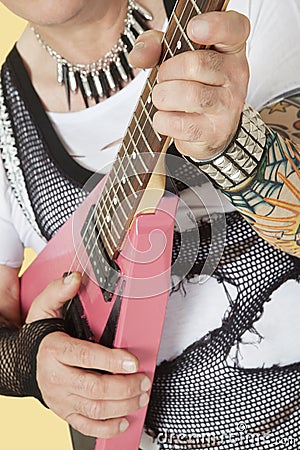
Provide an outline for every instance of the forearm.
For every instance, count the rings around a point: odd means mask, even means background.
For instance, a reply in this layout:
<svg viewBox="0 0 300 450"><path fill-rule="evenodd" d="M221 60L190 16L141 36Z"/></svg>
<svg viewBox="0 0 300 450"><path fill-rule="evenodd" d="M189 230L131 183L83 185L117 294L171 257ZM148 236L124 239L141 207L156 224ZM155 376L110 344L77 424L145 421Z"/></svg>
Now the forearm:
<svg viewBox="0 0 300 450"><path fill-rule="evenodd" d="M291 97L270 108L265 108L262 112L263 122L260 116L246 105L235 138L221 154L207 161L199 161L199 168L207 174L215 185L221 190L235 207L252 226L261 237L278 248L295 256L300 256L300 150L300 136L297 129L299 109L297 97ZM266 125L270 120L270 114L275 122L272 126ZM273 108L277 111L282 111L282 115L278 114L272 115Z"/></svg>
<svg viewBox="0 0 300 450"><path fill-rule="evenodd" d="M295 256L300 256L300 148L289 140L280 136L277 132L270 129L267 135L265 150L261 160L254 175L253 181L240 189L234 191L228 190L223 190L225 195L252 226L260 236L276 247Z"/></svg>

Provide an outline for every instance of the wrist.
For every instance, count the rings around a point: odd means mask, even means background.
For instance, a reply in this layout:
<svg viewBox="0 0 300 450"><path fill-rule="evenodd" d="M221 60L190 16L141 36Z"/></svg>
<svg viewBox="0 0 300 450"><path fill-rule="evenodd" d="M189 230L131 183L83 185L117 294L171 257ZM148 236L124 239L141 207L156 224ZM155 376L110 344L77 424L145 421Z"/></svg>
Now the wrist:
<svg viewBox="0 0 300 450"><path fill-rule="evenodd" d="M4 395L23 397L30 396L37 398L41 403L45 405L36 378L37 353L41 342L46 335L58 331L64 331L64 323L62 319L45 319L23 325L21 328L11 327L0 327L0 363L1 367L0 376L0 393Z"/></svg>
<svg viewBox="0 0 300 450"><path fill-rule="evenodd" d="M252 109L249 105L245 104L238 128L233 138L226 148L215 156L204 160L196 160L194 157L189 159L201 169L217 187L223 190L230 191L236 191L251 182L255 175L264 153L268 129L257 112Z"/></svg>

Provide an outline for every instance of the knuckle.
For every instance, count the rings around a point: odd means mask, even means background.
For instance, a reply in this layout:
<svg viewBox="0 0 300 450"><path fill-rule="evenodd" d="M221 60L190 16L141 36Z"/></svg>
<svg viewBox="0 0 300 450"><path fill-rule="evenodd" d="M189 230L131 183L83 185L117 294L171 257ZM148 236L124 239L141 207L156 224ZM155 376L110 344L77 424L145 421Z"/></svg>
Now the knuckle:
<svg viewBox="0 0 300 450"><path fill-rule="evenodd" d="M155 86L152 93L152 100L155 107L159 108L163 107L167 97L166 94L163 84L159 84Z"/></svg>
<svg viewBox="0 0 300 450"><path fill-rule="evenodd" d="M195 105L194 111L197 112L202 112L203 109L207 110L214 106L215 102L215 93L213 88L202 86L201 86L196 85L191 87L189 94L188 92L189 97L189 101L190 101L192 105Z"/></svg>
<svg viewBox="0 0 300 450"><path fill-rule="evenodd" d="M93 366L94 358L93 354L87 346L83 344L82 343L79 347L78 352L78 356L80 364L84 367L88 367L92 368Z"/></svg>
<svg viewBox="0 0 300 450"><path fill-rule="evenodd" d="M135 396L136 392L140 392L138 391L140 390L136 389L135 384L132 383L127 381L124 387L124 393L126 397L124 398L131 398Z"/></svg>
<svg viewBox="0 0 300 450"><path fill-rule="evenodd" d="M221 69L223 65L224 59L224 55L221 53L214 51L204 51L205 59L205 65L207 65L210 70L219 72Z"/></svg>
<svg viewBox="0 0 300 450"><path fill-rule="evenodd" d="M243 14L239 14L239 19L241 22L243 32L243 36L245 40L247 39L250 33L250 30L251 28L249 19L244 15Z"/></svg>
<svg viewBox="0 0 300 450"><path fill-rule="evenodd" d="M101 393L101 397L103 398L107 398L109 395L112 389L111 390L111 385L109 377L103 376L101 379L100 387Z"/></svg>
<svg viewBox="0 0 300 450"><path fill-rule="evenodd" d="M219 72L222 67L224 59L224 55L218 52L211 50L200 50L192 53L193 61L190 62L187 68L189 75L195 79L200 79L202 70L216 71Z"/></svg>
<svg viewBox="0 0 300 450"><path fill-rule="evenodd" d="M70 425L76 430L82 434L86 436L93 436L93 435L89 421L84 418L85 417L75 416L77 417L70 420L69 421Z"/></svg>
<svg viewBox="0 0 300 450"><path fill-rule="evenodd" d="M74 379L72 384L73 390L74 390L82 395L83 394L91 398L97 398L99 395L99 391L98 386L97 379L93 374L85 373L81 373L78 375L77 373Z"/></svg>
<svg viewBox="0 0 300 450"><path fill-rule="evenodd" d="M89 417L93 419L99 420L100 419L104 419L106 418L105 407L103 403L99 401L93 401L90 405L88 411Z"/></svg>
<svg viewBox="0 0 300 450"><path fill-rule="evenodd" d="M95 379L94 379L90 377L86 377L84 384L85 386L84 391L92 398L96 398L98 395L99 391L98 387L98 383L96 383Z"/></svg>
<svg viewBox="0 0 300 450"><path fill-rule="evenodd" d="M193 121L191 121L187 123L185 129L185 140L190 141L197 141L201 140L201 137L203 133L203 131L202 129L197 122Z"/></svg>
<svg viewBox="0 0 300 450"><path fill-rule="evenodd" d="M57 353L57 346L55 336L58 333L50 333L50 334L43 338L39 347L39 356L48 361L54 358Z"/></svg>
<svg viewBox="0 0 300 450"><path fill-rule="evenodd" d="M183 124L183 120L181 116L182 115L176 114L175 113L172 122L172 126L175 134L177 135L181 135L184 129Z"/></svg>
<svg viewBox="0 0 300 450"><path fill-rule="evenodd" d="M61 339L57 342L57 348L53 349L58 353L56 354L60 354L63 358L66 357L74 352L74 344L70 338L70 337L66 335L62 335Z"/></svg>
<svg viewBox="0 0 300 450"><path fill-rule="evenodd" d="M182 68L184 75L187 79L194 80L198 80L200 76L201 72L202 67L203 69L204 63L204 56L202 51L197 51L193 52L186 52L180 56L182 56Z"/></svg>
<svg viewBox="0 0 300 450"><path fill-rule="evenodd" d="M97 420L101 419L103 415L103 408L101 402L97 401L84 400L83 402L81 399L75 407L75 410L79 413L88 418L94 419Z"/></svg>
<svg viewBox="0 0 300 450"><path fill-rule="evenodd" d="M161 115L159 111L155 113L153 117L153 127L156 131L160 132L162 128L161 126L162 124L161 119Z"/></svg>
<svg viewBox="0 0 300 450"><path fill-rule="evenodd" d="M201 90L201 95L199 100L200 104L203 108L209 108L213 107L216 102L216 93L214 88L204 87Z"/></svg>
<svg viewBox="0 0 300 450"><path fill-rule="evenodd" d="M103 363L103 370L105 370L109 372L114 372L118 370L119 370L119 365L117 361L117 356L114 351L104 351L102 355Z"/></svg>

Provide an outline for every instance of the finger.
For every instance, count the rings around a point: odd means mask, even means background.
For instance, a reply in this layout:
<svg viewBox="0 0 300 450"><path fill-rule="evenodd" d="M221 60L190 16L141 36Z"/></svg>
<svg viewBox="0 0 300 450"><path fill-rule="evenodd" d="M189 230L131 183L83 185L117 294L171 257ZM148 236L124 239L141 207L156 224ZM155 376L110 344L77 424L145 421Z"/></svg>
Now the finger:
<svg viewBox="0 0 300 450"><path fill-rule="evenodd" d="M154 116L153 125L157 132L163 135L169 136L175 139L190 142L200 142L213 141L219 134L223 139L223 135L227 132L222 123L218 123L214 118L207 114L203 114L179 112L158 111ZM228 126L226 123L226 128L231 129L231 122Z"/></svg>
<svg viewBox="0 0 300 450"><path fill-rule="evenodd" d="M61 317L61 313L60 311L65 302L69 300L76 295L79 289L81 281L81 275L78 271L65 278L58 279L51 282L42 293L38 295L32 304L30 310L26 319L26 323L30 323L36 320Z"/></svg>
<svg viewBox="0 0 300 450"><path fill-rule="evenodd" d="M199 44L206 45L213 45L218 51L228 53L236 53L245 47L245 43L249 35L250 29L249 21L245 16L234 11L229 11L225 12L211 12L196 16L190 21L187 28L187 32L191 40Z"/></svg>
<svg viewBox="0 0 300 450"><path fill-rule="evenodd" d="M228 78L224 69L224 55L215 51L209 50L200 50L193 52L185 52L170 59L162 63L158 72L158 77L159 83L173 79L188 80L198 81L207 84L218 86L224 85L227 81Z"/></svg>
<svg viewBox="0 0 300 450"><path fill-rule="evenodd" d="M44 353L49 353L49 356L54 355L58 361L66 365L90 369L96 369L116 373L133 373L137 371L139 364L137 359L135 356L124 350L118 349L111 349L98 344L73 338L60 333L55 333L52 335L48 336L42 341Z"/></svg>
<svg viewBox="0 0 300 450"><path fill-rule="evenodd" d="M144 68L148 68L153 67L158 64L160 57L162 48L161 43L163 33L158 31L150 30L144 33L138 37L132 50L129 55L128 61L133 67Z"/></svg>
<svg viewBox="0 0 300 450"><path fill-rule="evenodd" d="M114 418L119 418L131 414L144 407L148 404L149 400L148 394L144 393L132 399L121 400L117 401L91 400L82 397L78 397L72 401L75 403L74 410L75 412L90 419L100 420L104 420Z"/></svg>
<svg viewBox="0 0 300 450"><path fill-rule="evenodd" d="M224 110L228 95L228 91L220 87L213 87L192 81L181 81L175 80L173 81L163 82L155 86L152 96L153 103L158 110L165 111L182 111L190 113L203 113L212 112L216 114ZM156 118L155 120L155 128L156 126Z"/></svg>
<svg viewBox="0 0 300 450"><path fill-rule="evenodd" d="M87 436L98 438L111 438L115 436L120 433L124 432L129 426L129 422L125 418L119 419L112 419L101 421L90 419L78 414L72 414L66 419L73 428L83 434Z"/></svg>
<svg viewBox="0 0 300 450"><path fill-rule="evenodd" d="M76 395L92 400L126 400L136 397L149 390L151 386L151 380L143 374L118 375L114 374L114 375L99 374L91 372L85 372L75 369L72 375L70 373L67 384L69 380L68 390ZM66 379L61 377L61 380L55 382L61 384L62 388L66 383Z"/></svg>
<svg viewBox="0 0 300 450"><path fill-rule="evenodd" d="M215 151L223 149L225 145L229 142L233 136L232 130L236 130L234 114L229 124L221 121L215 121L215 115L191 113L171 112L159 111L154 115L153 123L154 127L160 134L172 137L176 142L176 146L181 153L199 159L206 159L215 156Z"/></svg>

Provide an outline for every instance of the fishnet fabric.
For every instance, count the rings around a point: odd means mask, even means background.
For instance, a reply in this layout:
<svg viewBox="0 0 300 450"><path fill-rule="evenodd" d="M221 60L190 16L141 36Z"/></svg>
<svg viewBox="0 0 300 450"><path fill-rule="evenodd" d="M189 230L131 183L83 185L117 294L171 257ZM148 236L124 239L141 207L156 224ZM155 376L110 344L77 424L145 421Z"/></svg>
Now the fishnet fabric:
<svg viewBox="0 0 300 450"><path fill-rule="evenodd" d="M211 448L248 450L277 448L292 449L300 448L300 364L281 367L246 369L228 366L226 362L231 348L240 341L245 331L251 329L262 313L265 304L274 290L289 279L299 279L300 269L299 260L277 250L261 239L238 213L227 214L226 246L218 266L213 275L220 282L226 281L237 288L237 297L230 300L230 306L220 328L212 331L189 347L177 358L170 362L164 362L157 368L146 421L147 426L156 436L168 429L169 442L159 444L161 449L192 449ZM211 224L203 222L200 231L201 240L197 260L188 277L200 273L209 250ZM180 236L176 233L172 258L175 260L180 248ZM193 242L188 243L188 237L184 256L188 261ZM198 439L186 441L181 436L191 436L198 435ZM216 239L223 239L221 229Z"/></svg>
<svg viewBox="0 0 300 450"><path fill-rule="evenodd" d="M50 333L57 331L64 331L63 321L60 319L47 319L25 324L21 329L16 328L0 326L0 393L3 395L19 397L32 396L43 402L42 396L36 380L36 357L41 340Z"/></svg>
<svg viewBox="0 0 300 450"><path fill-rule="evenodd" d="M275 249L261 239L238 213L227 214L226 245L220 261L218 257L224 241L224 231L218 216L212 217L217 232L211 244L211 224L205 220L199 224L200 241L196 261L191 265L191 256L194 252L195 241L193 231L184 232L184 236L175 232L173 258L175 262L182 241L185 245L181 251L180 264L173 266L173 273L178 275L189 266L193 268L187 272L187 279L201 273L207 259L206 270L210 273L214 267L213 276L220 282L227 282L236 287L238 293L235 299L231 299L229 309L220 328L212 331L189 347L174 361L162 363L157 369L147 416L146 425L156 435L165 430L176 435L170 442L160 443L161 450L214 448L239 450L283 448L287 450L299 448L300 434L299 404L300 400L300 364L266 369L245 369L228 367L226 362L230 349L240 341L244 332L252 328L262 313L264 305L269 300L273 291L289 279L296 279L300 273L298 260ZM48 239L57 231L84 197L78 186L56 167L47 150L47 143L34 123L18 91L13 85L11 75L6 68L3 79L7 86L8 103L16 125L23 130L15 132L20 159L30 198L42 233ZM205 442L183 443L178 441L178 433L187 436L194 433L213 437ZM246 428L243 439L237 440L238 426L242 422ZM235 434L235 440L227 438L232 430ZM212 244L215 251L209 252ZM268 437L263 441L264 433Z"/></svg>
<svg viewBox="0 0 300 450"><path fill-rule="evenodd" d="M87 195L77 183L69 180L66 174L62 174L58 167L49 155L48 146L43 134L34 123L30 115L30 112L18 90L8 64L4 64L2 71L2 78L3 88L7 108L11 119L18 150L18 154L21 166L26 182L28 192L37 222L44 237L49 240L78 206ZM52 196L48 195L51 190Z"/></svg>

